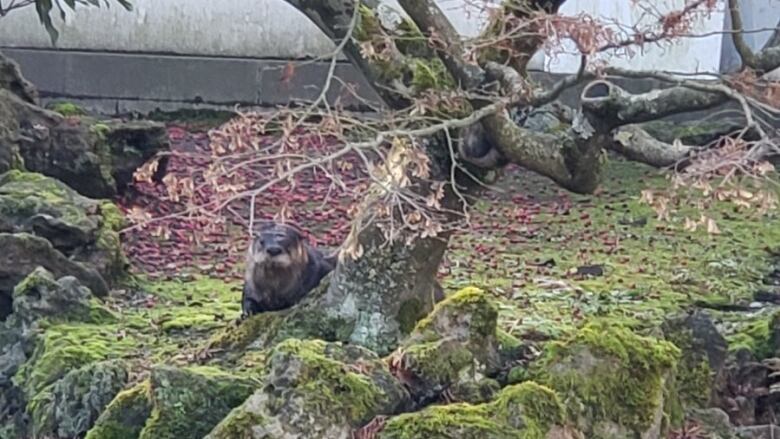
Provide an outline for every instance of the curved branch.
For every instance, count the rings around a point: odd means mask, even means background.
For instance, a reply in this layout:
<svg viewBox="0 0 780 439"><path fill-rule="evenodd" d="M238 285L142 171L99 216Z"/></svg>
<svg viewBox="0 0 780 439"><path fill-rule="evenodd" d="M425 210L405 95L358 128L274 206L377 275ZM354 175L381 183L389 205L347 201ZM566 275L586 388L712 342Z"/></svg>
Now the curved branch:
<svg viewBox="0 0 780 439"><path fill-rule="evenodd" d="M713 108L729 100L726 94L714 92L705 92L681 86L634 95L627 92L615 84L600 80L588 84L583 91L581 102L583 107L597 116L611 129L625 125L650 121L676 114Z"/></svg>
<svg viewBox="0 0 780 439"><path fill-rule="evenodd" d="M615 141L610 144L611 149L623 155L628 159L640 162L656 167L663 167L672 166L683 160L694 150L694 146L686 145L677 140L671 143L666 143L655 138L639 126L633 125L622 127L616 131L613 137Z"/></svg>
<svg viewBox="0 0 780 439"><path fill-rule="evenodd" d="M360 46L352 33L350 24L355 14L361 12L354 9L358 7L369 8L358 0L335 0L331 1L311 0L284 0L289 4L299 10L321 30L331 41L343 43L343 52L353 65L364 75L375 91L383 100L385 104L396 109L405 107L410 103L396 88L392 78L388 77L385 72L402 70L399 60L391 59L384 62L388 65L381 66L378 62L365 57ZM369 26L366 15L361 15L358 27L365 29ZM346 37L349 41L343 42Z"/></svg>
<svg viewBox="0 0 780 439"><path fill-rule="evenodd" d="M741 12L741 8L739 4L739 0L729 0L729 6L733 32L731 33L733 43L742 60L743 65L755 69L757 65L757 60L756 55L746 42L744 38L744 25Z"/></svg>

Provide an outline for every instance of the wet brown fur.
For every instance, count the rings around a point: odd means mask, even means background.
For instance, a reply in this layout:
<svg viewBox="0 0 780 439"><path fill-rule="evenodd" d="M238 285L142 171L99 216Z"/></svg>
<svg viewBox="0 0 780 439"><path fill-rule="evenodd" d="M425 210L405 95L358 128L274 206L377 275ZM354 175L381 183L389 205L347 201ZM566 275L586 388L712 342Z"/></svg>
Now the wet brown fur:
<svg viewBox="0 0 780 439"><path fill-rule="evenodd" d="M325 256L317 249L307 244L297 231L274 223L265 226L253 241L248 250L244 286L242 297L242 318L256 313L281 310L292 306L297 303L321 281L335 266L336 260L335 256ZM268 254L265 245L276 246L283 250L281 254L274 256Z"/></svg>

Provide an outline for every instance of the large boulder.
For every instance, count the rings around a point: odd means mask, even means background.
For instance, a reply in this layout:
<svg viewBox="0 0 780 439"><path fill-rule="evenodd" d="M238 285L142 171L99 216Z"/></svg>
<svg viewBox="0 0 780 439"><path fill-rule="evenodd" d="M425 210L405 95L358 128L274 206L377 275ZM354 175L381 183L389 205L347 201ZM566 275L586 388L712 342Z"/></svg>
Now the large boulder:
<svg viewBox="0 0 780 439"><path fill-rule="evenodd" d="M121 361L112 360L87 365L81 368L68 372L64 377L35 396L28 406L32 422L33 437L45 437L55 439L66 439L84 436L93 425L98 417L125 385L129 376Z"/></svg>
<svg viewBox="0 0 780 439"><path fill-rule="evenodd" d="M674 386L674 372L679 360L680 350L669 342L638 335L626 327L605 322L591 322L567 340L547 343L543 356L534 365L532 375L537 382L558 392L562 401L566 402L567 416L588 438L615 439L631 437L642 439L658 439L666 436L670 421L681 422L682 418Z"/></svg>
<svg viewBox="0 0 780 439"><path fill-rule="evenodd" d="M724 379L724 369L728 355L728 343L720 333L708 312L703 310L698 310L670 318L662 326L664 337L680 349L681 355L676 377L677 386L683 405L687 409L712 407L714 400L715 390Z"/></svg>
<svg viewBox="0 0 780 439"><path fill-rule="evenodd" d="M36 106L32 102L4 87L0 84L0 173L12 169L25 169L43 174L61 180L82 194L94 198L109 198L121 193L132 180L134 171L158 152L167 147L167 132L164 124L151 121L100 120L85 116L68 116ZM0 57L0 81L2 81L2 57Z"/></svg>
<svg viewBox="0 0 780 439"><path fill-rule="evenodd" d="M55 430L70 431L84 419L91 417L84 411L95 410L99 403L95 398L101 392L112 392L103 378L93 393L79 384L84 383L87 375L102 373L93 369L68 377L71 372L91 362L103 360L107 356L105 339L94 345L70 324L74 322L90 325L103 325L114 321L115 316L107 309L73 275L56 279L52 273L38 266L14 288L12 313L0 326L0 395L0 437L27 437L25 433L29 425L30 401L35 401L35 411L43 429L54 435ZM74 395L83 391L82 400L80 404ZM57 384L66 376L66 382ZM77 422L68 427L67 422ZM75 437L64 434L60 437Z"/></svg>
<svg viewBox="0 0 780 439"><path fill-rule="evenodd" d="M359 347L321 341L288 339L278 345L269 353L262 387L252 394L242 405L235 409L206 437L211 439L234 438L292 439L296 438L349 439L353 431L372 420L376 415L390 415L410 408L408 395L401 384L394 379L387 365L372 352Z"/></svg>
<svg viewBox="0 0 780 439"><path fill-rule="evenodd" d="M437 304L430 315L418 322L411 334L389 357L394 375L406 385L419 406L445 397L450 401L481 402L490 398L497 387L497 383L489 377L495 375L499 367L497 328L498 311L495 302L483 291L476 288L464 288Z"/></svg>
<svg viewBox="0 0 780 439"><path fill-rule="evenodd" d="M38 265L43 266L57 275L72 274L81 280L98 296L107 293L107 287L123 276L127 265L120 246L118 231L123 224L123 218L117 207L109 202L86 198L60 181L38 174L14 170L0 175L0 237L8 250L0 258L15 262L0 267L0 291L6 291Z"/></svg>
<svg viewBox="0 0 780 439"><path fill-rule="evenodd" d="M149 379L131 389L119 393L99 417L86 436L87 439L127 438L150 439L201 438L206 434L235 407L242 403L252 392L257 384L251 379L234 376L218 369L202 367L181 369L167 366L160 366L153 369Z"/></svg>

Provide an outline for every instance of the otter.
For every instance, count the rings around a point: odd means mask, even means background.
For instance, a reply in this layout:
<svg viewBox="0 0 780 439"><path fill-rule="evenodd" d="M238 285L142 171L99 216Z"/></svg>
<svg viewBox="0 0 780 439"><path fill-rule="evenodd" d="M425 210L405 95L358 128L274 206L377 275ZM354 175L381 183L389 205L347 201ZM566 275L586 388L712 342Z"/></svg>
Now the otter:
<svg viewBox="0 0 780 439"><path fill-rule="evenodd" d="M318 249L308 244L297 230L279 223L272 222L263 224L248 248L244 284L242 295L242 320L254 314L285 309L299 302L306 294L319 285L320 281L335 268L337 258L336 254L326 255Z"/></svg>

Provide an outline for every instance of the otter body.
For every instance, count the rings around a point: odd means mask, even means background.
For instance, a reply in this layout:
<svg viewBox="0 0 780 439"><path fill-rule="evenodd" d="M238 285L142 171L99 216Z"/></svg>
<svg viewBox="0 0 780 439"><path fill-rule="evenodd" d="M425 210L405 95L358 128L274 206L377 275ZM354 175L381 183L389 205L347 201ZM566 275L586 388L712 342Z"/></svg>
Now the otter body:
<svg viewBox="0 0 780 439"><path fill-rule="evenodd" d="M319 285L320 281L335 268L336 256L326 256L319 250L307 244L300 234L294 229L279 224L271 223L262 227L248 250L244 284L242 296L242 318L258 313L285 309L298 303L306 294Z"/></svg>

